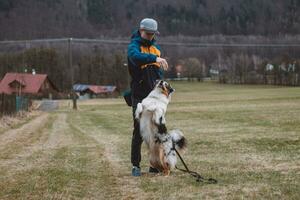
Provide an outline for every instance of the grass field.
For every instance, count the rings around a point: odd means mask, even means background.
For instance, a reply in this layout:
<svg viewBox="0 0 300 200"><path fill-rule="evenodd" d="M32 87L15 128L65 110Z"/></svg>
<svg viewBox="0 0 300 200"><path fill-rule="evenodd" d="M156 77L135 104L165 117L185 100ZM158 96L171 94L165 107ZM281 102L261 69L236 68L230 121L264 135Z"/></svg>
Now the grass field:
<svg viewBox="0 0 300 200"><path fill-rule="evenodd" d="M130 176L131 167L130 162L130 146L132 131L132 121L130 108L126 106L122 99L107 99L83 101L79 102L79 111L72 111L68 102L62 102L61 108L54 112L41 114L31 119L26 123L9 130L0 130L0 199L300 199L300 88L286 87L258 86L221 85L214 83L195 83L184 82L172 84L176 91L170 104L167 115L167 124L169 129L176 128L182 129L188 140L188 149L183 156L191 169L199 172L204 176L217 178L219 183L215 185L204 184L195 182L191 177L176 170L169 177L159 176L152 176L146 173L140 178ZM147 151L143 145L143 152L142 171L146 172L148 168Z"/></svg>

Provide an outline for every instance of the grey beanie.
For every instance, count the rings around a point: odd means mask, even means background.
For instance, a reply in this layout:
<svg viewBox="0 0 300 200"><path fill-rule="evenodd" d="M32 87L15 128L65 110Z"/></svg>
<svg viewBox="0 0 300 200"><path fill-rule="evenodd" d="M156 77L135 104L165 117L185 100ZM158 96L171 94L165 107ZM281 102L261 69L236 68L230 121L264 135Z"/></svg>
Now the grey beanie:
<svg viewBox="0 0 300 200"><path fill-rule="evenodd" d="M157 21L151 18L147 18L143 19L140 23L140 29L142 29L148 32L153 33L159 33L158 30L158 26Z"/></svg>

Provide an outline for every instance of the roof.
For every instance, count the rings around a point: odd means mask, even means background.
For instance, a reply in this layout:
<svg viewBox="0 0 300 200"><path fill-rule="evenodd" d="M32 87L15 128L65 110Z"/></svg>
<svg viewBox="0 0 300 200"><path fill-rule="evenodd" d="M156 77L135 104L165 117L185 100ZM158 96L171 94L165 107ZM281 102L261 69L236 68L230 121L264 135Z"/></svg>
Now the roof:
<svg viewBox="0 0 300 200"><path fill-rule="evenodd" d="M46 74L35 74L35 75L27 73L6 73L6 74L0 83L0 93L4 93L9 94L15 92L15 88L10 87L10 83L16 82L20 83L23 87L22 88L22 93L34 94L38 93L42 85L47 78L49 80ZM56 89L50 81L49 81L54 88Z"/></svg>
<svg viewBox="0 0 300 200"><path fill-rule="evenodd" d="M14 84L12 83L17 83L21 85L23 87L27 86L26 85L26 83L22 80L16 80L18 79L12 81L8 84L11 86Z"/></svg>
<svg viewBox="0 0 300 200"><path fill-rule="evenodd" d="M108 85L109 86L94 85L80 84L77 84L73 85L73 87L74 91L79 92L83 92L87 90L89 90L95 94L107 93L111 93L115 91L116 90L116 86L112 86Z"/></svg>
<svg viewBox="0 0 300 200"><path fill-rule="evenodd" d="M89 87L89 85L83 84L74 84L73 86L73 90L77 92L81 92L87 90Z"/></svg>

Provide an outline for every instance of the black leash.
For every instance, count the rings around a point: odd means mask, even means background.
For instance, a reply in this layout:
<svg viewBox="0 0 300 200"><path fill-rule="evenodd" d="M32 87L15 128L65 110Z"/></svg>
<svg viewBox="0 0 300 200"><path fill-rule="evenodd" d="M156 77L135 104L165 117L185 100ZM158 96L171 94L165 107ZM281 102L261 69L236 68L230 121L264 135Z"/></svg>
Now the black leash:
<svg viewBox="0 0 300 200"><path fill-rule="evenodd" d="M217 180L213 178L205 178L198 173L194 171L189 170L189 169L181 156L175 147L175 145L173 141L173 146L172 150L175 150L176 153L180 159L185 168L185 169L178 168L176 165L175 168L183 172L189 173L191 176L195 177L197 182L201 182L211 184L216 184L217 182Z"/></svg>

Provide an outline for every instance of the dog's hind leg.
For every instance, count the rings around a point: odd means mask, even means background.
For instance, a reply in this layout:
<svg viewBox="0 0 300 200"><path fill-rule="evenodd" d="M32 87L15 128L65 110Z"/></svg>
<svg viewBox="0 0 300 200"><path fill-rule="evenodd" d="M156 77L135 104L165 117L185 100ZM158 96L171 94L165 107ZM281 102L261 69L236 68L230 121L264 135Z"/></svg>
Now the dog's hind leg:
<svg viewBox="0 0 300 200"><path fill-rule="evenodd" d="M170 174L170 169L166 169L164 172L164 174L165 176L169 176Z"/></svg>
<svg viewBox="0 0 300 200"><path fill-rule="evenodd" d="M159 158L162 169L162 171L165 176L169 176L170 174L170 167L167 161L165 152L163 148L160 148L159 154Z"/></svg>
<svg viewBox="0 0 300 200"><path fill-rule="evenodd" d="M165 156L164 156L162 164L163 166L163 173L165 176L169 176L170 174L170 168L169 164L168 164L166 159Z"/></svg>

